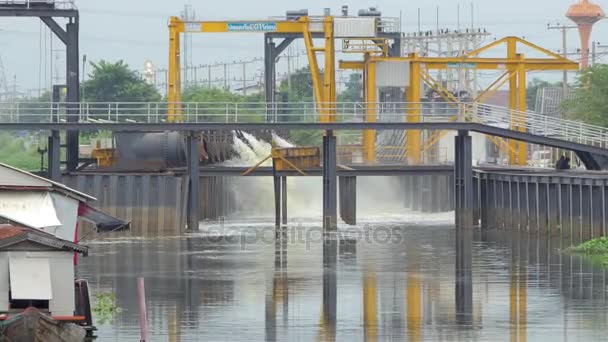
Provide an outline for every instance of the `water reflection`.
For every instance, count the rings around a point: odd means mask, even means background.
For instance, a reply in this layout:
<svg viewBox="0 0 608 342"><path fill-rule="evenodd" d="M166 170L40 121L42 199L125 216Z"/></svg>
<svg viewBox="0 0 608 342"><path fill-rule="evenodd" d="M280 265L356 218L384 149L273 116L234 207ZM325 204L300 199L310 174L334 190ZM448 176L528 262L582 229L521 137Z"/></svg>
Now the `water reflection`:
<svg viewBox="0 0 608 342"><path fill-rule="evenodd" d="M455 276L455 284L456 316L458 325L469 326L473 323L473 275L472 270L473 266L472 262L473 244L473 231L469 229L456 229L455 247L456 251Z"/></svg>
<svg viewBox="0 0 608 342"><path fill-rule="evenodd" d="M100 340L138 341L138 328L135 280L139 275L146 278L150 322L155 340L167 341L230 340L304 341L465 340L603 340L608 319L606 272L579 257L560 253L561 242L503 232L455 231L452 227L415 224L404 227L377 224L364 228L352 236L328 235L313 241L302 241L295 237L306 236L307 227L287 227L272 233L269 239L242 239L251 232L237 225L223 237L206 234L178 237L101 241L91 245L92 254L79 265L79 275L90 279L93 293L114 292L122 310L112 326L100 326ZM386 229L387 234L400 234L398 239L368 239L364 233ZM255 229L270 229L268 224Z"/></svg>

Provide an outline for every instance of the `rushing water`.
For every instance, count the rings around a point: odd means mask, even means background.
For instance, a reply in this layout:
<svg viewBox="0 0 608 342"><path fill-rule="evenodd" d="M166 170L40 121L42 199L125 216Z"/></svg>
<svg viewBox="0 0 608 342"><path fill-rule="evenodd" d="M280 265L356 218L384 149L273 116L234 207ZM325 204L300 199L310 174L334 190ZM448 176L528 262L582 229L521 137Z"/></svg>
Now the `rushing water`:
<svg viewBox="0 0 608 342"><path fill-rule="evenodd" d="M154 341L259 341L266 340L289 341L421 341L426 340L461 341L599 341L607 338L608 304L606 297L606 272L578 257L560 253L560 242L501 232L472 232L457 236L450 221L451 215L440 215L423 220L409 216L382 220L368 219L358 228L341 227L340 234L324 238L318 225L295 223L276 235L269 221L204 224L201 232L187 236L108 239L90 242L91 255L80 261L77 274L90 280L93 298L97 293L115 293L120 311L111 324L98 326L100 341L139 341L139 330L136 288L136 277L145 277L148 312L151 334Z"/></svg>

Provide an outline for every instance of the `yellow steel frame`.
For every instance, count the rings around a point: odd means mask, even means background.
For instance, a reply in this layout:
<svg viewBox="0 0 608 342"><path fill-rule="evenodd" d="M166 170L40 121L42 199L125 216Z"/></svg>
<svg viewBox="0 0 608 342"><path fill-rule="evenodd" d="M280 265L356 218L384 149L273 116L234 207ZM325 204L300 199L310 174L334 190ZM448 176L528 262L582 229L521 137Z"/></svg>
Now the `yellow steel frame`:
<svg viewBox="0 0 608 342"><path fill-rule="evenodd" d="M267 156L251 167L241 174L246 177L256 170L263 164L268 160L272 158L274 163L277 159L282 161L292 168L302 176L306 176L306 173L290 161L283 156L275 147L272 147L271 154Z"/></svg>
<svg viewBox="0 0 608 342"><path fill-rule="evenodd" d="M503 74L478 96L474 101L481 101L494 93L508 82L509 86L509 108L517 113L522 113L517 116L513 115L511 129L524 132L526 119L526 72L535 71L568 70L578 70L578 63L570 60L541 47L517 37L506 37L459 57L421 57L413 53L407 57L370 57L362 61L352 61L340 62L340 67L346 69L363 69L365 76L366 102L375 102L375 63L385 61L401 61L410 63L410 83L406 95L407 100L410 104L406 114L407 122L421 122L421 110L416 104L420 102L421 86L423 81L449 102L458 102L455 98L436 81L431 76L426 70L443 70L451 68L455 65L467 64L476 70L506 70ZM407 135L406 155L411 164L419 163L421 159L421 153L427 150L441 139L443 132L437 132L430 136L429 144L421 145L421 133L417 130L408 130ZM527 148L525 143L494 138L493 142L509 155L510 164L527 165ZM375 133L366 132L363 139L365 155L368 162L375 162ZM480 58L479 54L505 44L507 48L507 56L500 58ZM543 58L526 58L517 50L521 45L546 56ZM376 120L375 106L368 103L367 121L372 122Z"/></svg>
<svg viewBox="0 0 608 342"><path fill-rule="evenodd" d="M305 42L312 76L315 99L321 114L320 118L321 122L335 122L336 87L335 76L335 40L333 26L333 16L325 16L322 21L314 22L322 24L325 43L323 47L315 47L313 43L312 32L319 32L318 27L312 24L310 17L305 16L297 20L225 21L184 21L178 17L171 17L169 21L169 63L167 92L168 96L168 122L176 122L183 121L183 113L181 107L182 98L180 56L180 34L187 32L198 33L220 33L237 32L241 33L250 32L260 33L271 32L295 34L302 34ZM323 53L325 58L323 74L321 72L317 58L317 53ZM245 29L234 30L234 27L240 27Z"/></svg>
<svg viewBox="0 0 608 342"><path fill-rule="evenodd" d="M406 93L406 97L408 104L408 110L406 120L409 123L417 123L421 121L421 110L420 106L421 90L421 67L418 55L414 53L410 55L411 60L410 69L410 83ZM419 164L421 160L421 130L407 130L407 140L406 155L410 164Z"/></svg>

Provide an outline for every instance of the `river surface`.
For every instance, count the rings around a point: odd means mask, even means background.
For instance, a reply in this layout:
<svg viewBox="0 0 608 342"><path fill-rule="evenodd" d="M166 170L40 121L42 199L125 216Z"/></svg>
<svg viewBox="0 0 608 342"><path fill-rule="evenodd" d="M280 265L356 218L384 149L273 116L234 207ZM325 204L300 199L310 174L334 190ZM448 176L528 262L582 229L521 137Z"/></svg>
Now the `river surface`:
<svg viewBox="0 0 608 342"><path fill-rule="evenodd" d="M114 293L119 310L112 322L98 325L99 341L140 341L136 285L138 276L145 278L150 335L153 341L471 341L608 341L608 311L606 271L579 257L561 253L561 242L498 231L455 233L451 214L431 216L427 219L385 217L381 220L362 220L357 228L341 227L339 234L324 236L318 224L298 220L276 234L270 220L250 222L204 223L199 233L180 236L108 238L87 242L91 249L90 256L79 261L78 275L89 279L93 301L99 293Z"/></svg>

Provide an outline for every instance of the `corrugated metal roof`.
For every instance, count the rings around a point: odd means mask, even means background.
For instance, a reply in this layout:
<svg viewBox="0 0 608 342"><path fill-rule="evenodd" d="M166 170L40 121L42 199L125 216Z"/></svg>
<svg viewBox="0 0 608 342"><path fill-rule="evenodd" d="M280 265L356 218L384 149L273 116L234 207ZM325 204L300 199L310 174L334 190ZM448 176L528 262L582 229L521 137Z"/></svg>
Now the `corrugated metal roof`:
<svg viewBox="0 0 608 342"><path fill-rule="evenodd" d="M12 226L8 225L0 225L0 240L11 238L18 235L23 234L28 231L25 228Z"/></svg>
<svg viewBox="0 0 608 342"><path fill-rule="evenodd" d="M61 250L71 251L87 255L88 253L88 247L84 246L68 241L60 239L52 235L36 229L27 228L10 225L0 225L0 250L25 241L29 241L43 245Z"/></svg>
<svg viewBox="0 0 608 342"><path fill-rule="evenodd" d="M0 163L0 189L22 190L35 189L46 189L50 191L57 191L80 201L95 201L96 198L75 190L64 185L16 168L6 164Z"/></svg>

